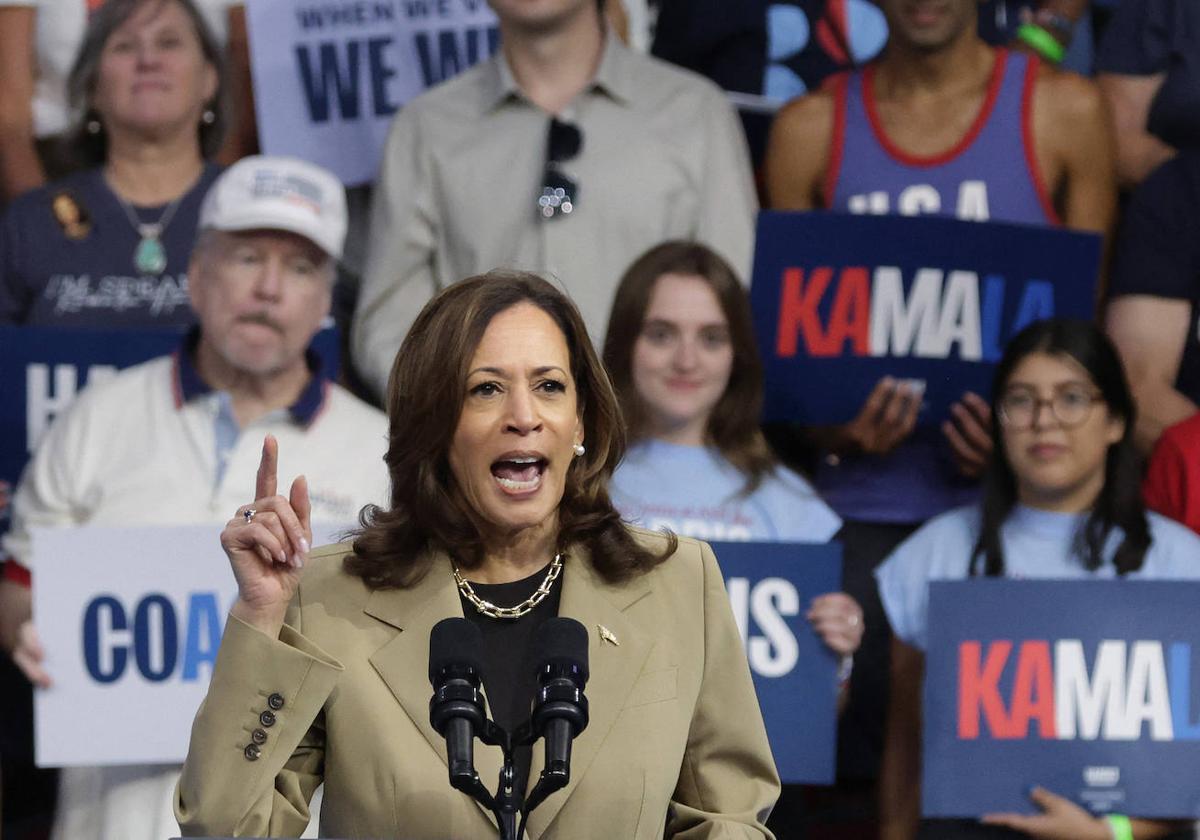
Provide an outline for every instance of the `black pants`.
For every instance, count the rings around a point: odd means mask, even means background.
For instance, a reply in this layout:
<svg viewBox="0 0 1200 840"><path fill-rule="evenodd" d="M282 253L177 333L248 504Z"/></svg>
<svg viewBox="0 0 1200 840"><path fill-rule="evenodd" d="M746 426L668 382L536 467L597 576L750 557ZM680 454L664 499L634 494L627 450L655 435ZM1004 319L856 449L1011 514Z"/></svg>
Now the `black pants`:
<svg viewBox="0 0 1200 840"><path fill-rule="evenodd" d="M839 722L838 745L838 776L843 779L860 780L877 780L884 741L884 730L888 700L891 633L875 582L874 571L919 525L873 523L847 520L837 538L843 545L843 590L859 603L864 613L865 630L861 646L856 655L848 702Z"/></svg>
<svg viewBox="0 0 1200 840"><path fill-rule="evenodd" d="M6 656L0 656L0 739L0 783L2 787L3 806L0 833L5 840L44 840L50 833L57 794L57 770L38 770L33 763L32 689L26 678Z"/></svg>

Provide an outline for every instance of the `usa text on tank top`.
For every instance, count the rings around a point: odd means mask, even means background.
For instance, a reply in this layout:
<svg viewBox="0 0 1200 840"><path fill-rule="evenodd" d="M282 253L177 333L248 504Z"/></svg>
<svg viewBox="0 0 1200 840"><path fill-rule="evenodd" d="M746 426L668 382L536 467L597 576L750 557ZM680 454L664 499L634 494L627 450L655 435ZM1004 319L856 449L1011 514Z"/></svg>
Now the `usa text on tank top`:
<svg viewBox="0 0 1200 840"><path fill-rule="evenodd" d="M833 83L837 103L830 165L824 193L832 210L855 213L915 215L934 214L969 220L1054 225L1060 223L1042 181L1035 158L1031 122L1031 101L1039 63L1033 57L998 48L986 96L975 122L961 140L947 152L931 157L914 157L897 148L886 135L876 110L872 93L873 67L839 77Z"/></svg>

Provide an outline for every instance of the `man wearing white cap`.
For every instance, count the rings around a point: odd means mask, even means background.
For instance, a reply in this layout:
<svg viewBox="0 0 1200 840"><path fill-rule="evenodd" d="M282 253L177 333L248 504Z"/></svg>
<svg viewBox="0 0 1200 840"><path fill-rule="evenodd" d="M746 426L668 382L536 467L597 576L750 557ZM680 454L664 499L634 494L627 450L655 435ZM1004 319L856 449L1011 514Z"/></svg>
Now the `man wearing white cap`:
<svg viewBox="0 0 1200 840"><path fill-rule="evenodd" d="M278 441L281 473L306 476L314 523L350 526L363 504L387 502L386 418L327 378L320 358L307 347L329 312L334 274L346 231L345 197L340 183L326 170L292 158L253 157L240 161L218 178L201 207L198 239L189 268L189 293L199 324L174 354L146 362L84 391L45 436L23 476L13 501L13 527L2 543L8 557L0 602L0 640L29 678L40 687L52 685L30 615L30 527L170 525L224 522L239 506L254 478L268 434ZM155 840L179 834L171 809L177 767L66 768L62 773L55 839Z"/></svg>

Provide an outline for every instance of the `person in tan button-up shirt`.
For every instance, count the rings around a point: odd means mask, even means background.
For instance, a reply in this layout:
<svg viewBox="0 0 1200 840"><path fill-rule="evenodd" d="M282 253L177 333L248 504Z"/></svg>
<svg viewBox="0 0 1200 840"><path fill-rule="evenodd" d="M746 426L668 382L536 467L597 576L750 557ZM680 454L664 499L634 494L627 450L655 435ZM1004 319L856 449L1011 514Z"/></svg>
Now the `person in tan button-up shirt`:
<svg viewBox="0 0 1200 840"><path fill-rule="evenodd" d="M221 537L240 585L206 701L198 714L175 804L184 835L296 836L309 821L308 800L323 782L322 835L346 837L489 838L499 833L492 814L448 784L445 741L429 724L428 637L436 621L478 609L486 638L493 604L473 605L469 592L516 581L542 582L550 594L523 603L518 621L542 621L548 604L588 630L590 723L575 739L569 784L531 813L527 827L530 838L771 838L765 824L780 785L716 558L703 542L629 529L613 511L604 486L625 445L615 398L577 312L558 290L531 275L495 273L449 287L426 307L399 353L390 388L392 509L371 511L356 541L308 552L307 498L302 477L286 499L275 494L275 443L267 441L255 502L240 509ZM475 767L489 789L502 764L499 749L475 744ZM531 788L543 766L538 744L528 772Z"/></svg>

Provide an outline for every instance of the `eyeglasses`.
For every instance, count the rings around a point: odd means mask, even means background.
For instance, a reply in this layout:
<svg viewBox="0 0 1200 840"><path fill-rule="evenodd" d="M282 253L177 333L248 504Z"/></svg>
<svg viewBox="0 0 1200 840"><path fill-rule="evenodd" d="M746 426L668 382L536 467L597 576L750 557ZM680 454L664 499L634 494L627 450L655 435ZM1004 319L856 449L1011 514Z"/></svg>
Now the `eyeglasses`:
<svg viewBox="0 0 1200 840"><path fill-rule="evenodd" d="M542 189L537 201L538 214L546 219L569 215L577 206L579 189L577 183L560 169L558 165L576 158L581 151L583 139L581 130L575 125L552 117L548 130L546 159Z"/></svg>
<svg viewBox="0 0 1200 840"><path fill-rule="evenodd" d="M1052 398L1039 398L1030 389L1022 388L1009 391L1002 396L998 404L998 416L1003 425L1016 430L1027 430L1036 424L1038 415L1043 405L1047 406L1060 425L1065 428L1072 428L1080 425L1087 420L1094 405L1104 400L1101 394L1079 386L1068 386L1057 390Z"/></svg>

